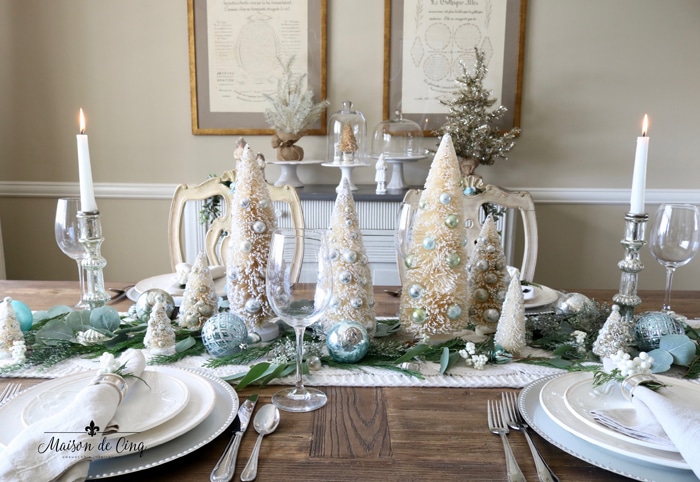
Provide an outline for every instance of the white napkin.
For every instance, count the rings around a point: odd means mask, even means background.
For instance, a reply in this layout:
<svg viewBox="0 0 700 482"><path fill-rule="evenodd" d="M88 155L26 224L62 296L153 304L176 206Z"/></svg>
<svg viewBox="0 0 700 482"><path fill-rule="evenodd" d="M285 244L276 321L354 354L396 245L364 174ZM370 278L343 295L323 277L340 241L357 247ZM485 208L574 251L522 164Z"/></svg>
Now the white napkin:
<svg viewBox="0 0 700 482"><path fill-rule="evenodd" d="M683 394L682 390L672 386L665 387L655 391L643 386L638 386L634 389L632 401L635 408L627 410L602 410L592 411L596 420L629 436L639 438L639 433L644 432L647 436L646 440L655 441L667 440L669 444L674 445L690 466L696 476L700 477L700 461L697 450L697 445L700 438L700 401L691 399ZM635 411L634 415L630 416L630 411Z"/></svg>
<svg viewBox="0 0 700 482"><path fill-rule="evenodd" d="M90 460L101 454L98 445L103 437L100 433L90 436L86 428L92 421L101 431L108 426L118 407L121 395L115 387L109 384L102 383L88 385L78 393L73 401L60 412L29 426L15 437L0 455L0 480L5 481L29 482L58 481L64 482L85 480L88 474ZM140 376L146 364L142 351L129 349L120 357L119 364L126 364L124 371ZM67 444L53 450L50 444L53 438Z"/></svg>

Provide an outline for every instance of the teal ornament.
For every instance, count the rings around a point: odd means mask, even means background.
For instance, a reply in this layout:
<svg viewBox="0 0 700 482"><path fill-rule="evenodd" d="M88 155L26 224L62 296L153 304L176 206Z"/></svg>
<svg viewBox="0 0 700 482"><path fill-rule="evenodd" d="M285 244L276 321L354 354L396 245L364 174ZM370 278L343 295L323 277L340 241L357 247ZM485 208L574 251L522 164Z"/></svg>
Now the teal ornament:
<svg viewBox="0 0 700 482"><path fill-rule="evenodd" d="M136 312L137 318L143 321L148 321L151 312L159 296L161 296L167 316L172 319L172 315L175 308L175 304L172 296L164 290L157 288L153 288L142 293L138 298L136 304Z"/></svg>
<svg viewBox="0 0 700 482"><path fill-rule="evenodd" d="M342 363L355 363L362 359L368 352L370 343L370 339L367 331L363 326L358 323L350 321L344 321L335 324L328 332L326 336L326 346L331 357L336 361Z"/></svg>
<svg viewBox="0 0 700 482"><path fill-rule="evenodd" d="M452 229L457 227L459 223L459 219L457 215L453 214L449 214L448 217L447 215L444 222L446 226Z"/></svg>
<svg viewBox="0 0 700 482"><path fill-rule="evenodd" d="M207 320L203 325L201 335L203 344L210 355L216 358L232 355L241 352L248 339L248 331L244 322L241 318L230 312L223 312L215 315Z"/></svg>
<svg viewBox="0 0 700 482"><path fill-rule="evenodd" d="M476 189L473 187L468 187L463 190L464 195L468 196L476 194Z"/></svg>
<svg viewBox="0 0 700 482"><path fill-rule="evenodd" d="M416 299L414 298L419 298L423 295L424 289L421 285L416 283L409 286L408 292L410 297Z"/></svg>
<svg viewBox="0 0 700 482"><path fill-rule="evenodd" d="M31 327L33 322L33 315L31 309L24 303L18 300L12 299L11 304L16 316L18 322L19 322L21 331L24 332L28 331Z"/></svg>
<svg viewBox="0 0 700 482"><path fill-rule="evenodd" d="M449 306L447 312L447 314L448 318L452 319L456 319L460 317L462 313L462 310L460 306L456 304L452 304L454 305Z"/></svg>
<svg viewBox="0 0 700 482"><path fill-rule="evenodd" d="M634 334L637 345L640 350L648 352L651 350L659 348L661 336L675 334L680 335L685 333L685 329L680 323L667 313L661 312L646 312L639 315L636 322L634 330Z"/></svg>
<svg viewBox="0 0 700 482"><path fill-rule="evenodd" d="M427 250L433 250L435 247L435 243L436 245L434 238L430 236L426 236L423 240L422 242L422 246Z"/></svg>
<svg viewBox="0 0 700 482"><path fill-rule="evenodd" d="M424 323L427 316L425 310L421 308L418 308L413 310L411 314L411 320L415 323L420 324Z"/></svg>

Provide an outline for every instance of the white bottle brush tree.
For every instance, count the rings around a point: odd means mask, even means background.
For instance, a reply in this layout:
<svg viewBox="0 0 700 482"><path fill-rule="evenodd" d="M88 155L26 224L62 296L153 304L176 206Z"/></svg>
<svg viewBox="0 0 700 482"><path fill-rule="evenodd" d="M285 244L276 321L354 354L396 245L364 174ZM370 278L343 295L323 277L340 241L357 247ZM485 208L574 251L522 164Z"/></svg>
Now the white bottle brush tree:
<svg viewBox="0 0 700 482"><path fill-rule="evenodd" d="M246 146L240 164L232 198L231 215L231 228L229 234L229 251L226 263L227 277L227 294L230 311L242 318L249 330L254 331L274 316L266 295L265 274L272 232L276 227L273 204L261 171L256 164L250 148Z"/></svg>
<svg viewBox="0 0 700 482"><path fill-rule="evenodd" d="M363 325L371 337L376 331L376 322L371 271L365 248L353 197L350 188L348 179L344 179L334 205L329 233L329 248L331 253L333 280L333 297L327 310L324 315L322 323L325 333L338 322L353 321Z"/></svg>
<svg viewBox="0 0 700 482"><path fill-rule="evenodd" d="M457 158L449 135L444 135L430 168L416 214L411 240L403 262L407 268L400 304L400 317L403 331L428 339L437 335L454 336L467 325L467 274L464 268L466 261L466 229L462 212L462 192Z"/></svg>

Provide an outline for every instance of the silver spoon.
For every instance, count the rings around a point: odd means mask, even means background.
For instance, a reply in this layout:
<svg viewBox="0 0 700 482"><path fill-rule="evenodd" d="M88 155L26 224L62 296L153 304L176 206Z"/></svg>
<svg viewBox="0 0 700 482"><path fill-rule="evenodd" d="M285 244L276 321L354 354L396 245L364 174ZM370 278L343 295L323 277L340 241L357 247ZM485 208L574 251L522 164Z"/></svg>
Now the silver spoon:
<svg viewBox="0 0 700 482"><path fill-rule="evenodd" d="M258 458L262 440L264 436L273 432L277 429L280 419L280 413L277 407L271 404L266 404L259 410L255 416L253 424L254 428L259 434L256 443L249 459L241 475L241 481L251 481L255 479L257 474Z"/></svg>

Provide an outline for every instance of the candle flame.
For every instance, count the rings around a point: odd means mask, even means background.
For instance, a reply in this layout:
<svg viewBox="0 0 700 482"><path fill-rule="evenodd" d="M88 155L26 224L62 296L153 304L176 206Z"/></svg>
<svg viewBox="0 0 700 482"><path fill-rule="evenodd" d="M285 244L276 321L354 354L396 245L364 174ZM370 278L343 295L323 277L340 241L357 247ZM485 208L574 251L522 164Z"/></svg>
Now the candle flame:
<svg viewBox="0 0 700 482"><path fill-rule="evenodd" d="M86 126L85 118L84 113L82 108L80 108L79 118L80 126L80 135L85 134Z"/></svg>
<svg viewBox="0 0 700 482"><path fill-rule="evenodd" d="M642 137L646 137L646 136L648 129L648 116L646 113L643 119L642 133Z"/></svg>

